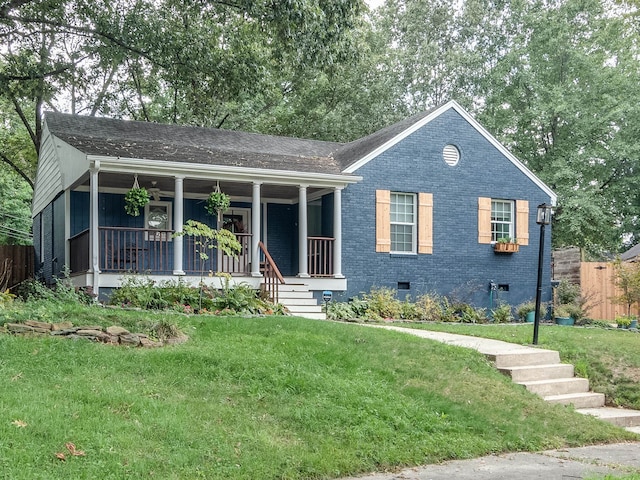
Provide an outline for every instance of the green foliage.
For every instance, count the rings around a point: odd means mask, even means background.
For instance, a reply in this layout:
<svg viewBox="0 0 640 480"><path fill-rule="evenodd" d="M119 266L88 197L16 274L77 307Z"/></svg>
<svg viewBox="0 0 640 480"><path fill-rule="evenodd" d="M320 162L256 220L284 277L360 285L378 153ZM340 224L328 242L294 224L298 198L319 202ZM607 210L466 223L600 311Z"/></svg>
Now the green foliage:
<svg viewBox="0 0 640 480"><path fill-rule="evenodd" d="M122 278L121 286L113 291L110 298L110 304L146 309L159 310L177 307L180 311L184 311L186 305L189 311L200 308L211 308L212 304L209 298L203 298L201 302L199 289L186 284L182 279L158 282L148 277L135 275L127 275Z"/></svg>
<svg viewBox="0 0 640 480"><path fill-rule="evenodd" d="M216 216L219 212L223 212L229 208L230 204L230 197L224 193L217 191L213 191L207 199L205 206L206 211L211 215Z"/></svg>
<svg viewBox="0 0 640 480"><path fill-rule="evenodd" d="M635 303L640 302L640 263L636 262L623 262L618 257L613 264L615 275L615 284L622 293L612 299L617 303L627 306L627 316L631 315L631 306Z"/></svg>
<svg viewBox="0 0 640 480"><path fill-rule="evenodd" d="M580 285L571 283L566 280L562 280L558 286L556 290L556 299L559 304L565 304L578 303L581 293Z"/></svg>
<svg viewBox="0 0 640 480"><path fill-rule="evenodd" d="M449 309L449 302L447 298L434 294L424 294L417 298L416 303L420 308L423 320L436 322L441 321L450 321L454 318Z"/></svg>
<svg viewBox="0 0 640 480"><path fill-rule="evenodd" d="M492 318L495 323L508 323L513 321L514 319L512 314L512 310L510 305L504 303L499 305L496 309L492 310Z"/></svg>
<svg viewBox="0 0 640 480"><path fill-rule="evenodd" d="M9 305L13 302L16 297L15 295L9 292L9 290L5 290L7 291L0 291L0 309L1 309Z"/></svg>
<svg viewBox="0 0 640 480"><path fill-rule="evenodd" d="M631 325L632 317L626 316L617 316L615 320L618 326L623 328L627 328Z"/></svg>
<svg viewBox="0 0 640 480"><path fill-rule="evenodd" d="M372 319L396 319L400 318L402 309L401 302L397 299L395 290L390 288L382 287L377 288L375 287L368 293L363 294L363 299L367 304L366 315Z"/></svg>
<svg viewBox="0 0 640 480"><path fill-rule="evenodd" d="M535 311L535 302L531 300L531 301L524 302L520 304L516 307L516 311L519 319L524 322L528 313ZM545 318L547 314L547 308L545 304L541 302L540 307L540 318Z"/></svg>
<svg viewBox="0 0 640 480"><path fill-rule="evenodd" d="M454 309L456 318L458 316L459 321L463 323L487 323L488 321L487 313L485 308L481 308L475 307L471 305L465 304L457 304Z"/></svg>
<svg viewBox="0 0 640 480"><path fill-rule="evenodd" d="M223 288L219 290L208 286L192 287L185 283L182 279L157 282L147 277L132 275L126 275L122 280L120 288L114 290L110 299L110 304L150 310L160 310L171 309L183 313L208 313L229 315L240 314L283 314L283 308L260 298L259 292L246 283L231 284L229 277L225 277L223 281Z"/></svg>
<svg viewBox="0 0 640 480"><path fill-rule="evenodd" d="M125 206L124 206L126 213L132 216L139 216L141 212L140 210L144 208L150 200L150 197L146 188L140 187L136 187L129 190L125 195L124 202L125 200Z"/></svg>
<svg viewBox="0 0 640 480"><path fill-rule="evenodd" d="M31 199L32 191L29 185L21 178L13 172L0 168L0 245L15 244L28 245L32 243L31 232L32 221L31 220ZM2 138L2 134L0 134L0 143Z"/></svg>
<svg viewBox="0 0 640 480"><path fill-rule="evenodd" d="M252 319L229 317L222 321L168 314L159 315L189 333L189 343L160 349L119 348L57 339L0 335L3 422L0 431L4 449L2 457L4 477L12 479L126 478L132 480L159 478L248 480L301 479L348 477L382 469L391 469L510 451L536 451L578 445L633 440L633 434L566 408L554 407L516 385L496 371L480 353L393 332L294 318ZM87 325L123 319L130 323L158 322L158 313L84 307ZM87 455L58 461L53 454L65 450L65 442L72 442ZM19 428L12 421L21 420L27 425ZM498 330L525 330L500 326Z"/></svg>

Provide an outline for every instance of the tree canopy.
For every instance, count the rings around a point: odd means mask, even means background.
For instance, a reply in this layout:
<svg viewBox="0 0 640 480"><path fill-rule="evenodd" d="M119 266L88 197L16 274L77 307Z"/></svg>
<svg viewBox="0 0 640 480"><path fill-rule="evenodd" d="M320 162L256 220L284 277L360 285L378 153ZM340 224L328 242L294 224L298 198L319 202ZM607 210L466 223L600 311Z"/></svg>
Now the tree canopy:
<svg viewBox="0 0 640 480"><path fill-rule="evenodd" d="M480 122L559 195L559 206L552 231L555 246L578 245L596 253L618 251L640 240L638 172L640 113L638 35L640 28L637 0L515 0L389 0L371 13L362 0L220 0L0 0L0 141L0 164L32 183L42 127L42 112L47 110L209 126L339 141L356 139L408 115L454 99L473 112Z"/></svg>

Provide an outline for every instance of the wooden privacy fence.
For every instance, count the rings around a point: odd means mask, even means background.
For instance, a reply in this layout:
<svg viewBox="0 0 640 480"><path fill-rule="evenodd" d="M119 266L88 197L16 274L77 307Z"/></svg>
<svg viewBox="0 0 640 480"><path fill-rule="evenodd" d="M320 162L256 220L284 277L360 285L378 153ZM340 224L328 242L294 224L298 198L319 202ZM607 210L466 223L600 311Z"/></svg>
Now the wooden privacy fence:
<svg viewBox="0 0 640 480"><path fill-rule="evenodd" d="M34 258L35 254L33 246L11 245L0 245L0 288L11 288L34 275Z"/></svg>
<svg viewBox="0 0 640 480"><path fill-rule="evenodd" d="M609 262L581 262L580 267L580 282L582 295L588 299L587 306L589 307L587 317L598 320L607 320L614 321L617 315L626 315L626 305L620 305L615 303L613 299L620 294L620 290L615 286L615 272L613 264ZM638 314L638 306L632 306L632 313Z"/></svg>

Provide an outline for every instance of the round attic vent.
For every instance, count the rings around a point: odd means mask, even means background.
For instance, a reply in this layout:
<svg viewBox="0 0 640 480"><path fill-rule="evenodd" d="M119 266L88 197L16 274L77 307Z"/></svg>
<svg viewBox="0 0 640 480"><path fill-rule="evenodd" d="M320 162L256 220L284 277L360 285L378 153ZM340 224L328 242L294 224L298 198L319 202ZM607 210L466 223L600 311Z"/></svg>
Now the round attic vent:
<svg viewBox="0 0 640 480"><path fill-rule="evenodd" d="M449 144L444 147L443 152L443 157L445 162L450 166L456 166L459 161L460 157L460 153L457 147L453 145Z"/></svg>

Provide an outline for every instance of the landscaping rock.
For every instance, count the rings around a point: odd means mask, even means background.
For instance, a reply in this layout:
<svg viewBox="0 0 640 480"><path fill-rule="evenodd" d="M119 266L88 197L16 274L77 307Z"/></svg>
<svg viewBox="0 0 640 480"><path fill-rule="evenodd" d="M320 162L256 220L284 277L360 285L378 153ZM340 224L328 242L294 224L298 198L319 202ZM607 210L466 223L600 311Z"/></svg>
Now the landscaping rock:
<svg viewBox="0 0 640 480"><path fill-rule="evenodd" d="M67 330L73 327L72 323L68 321L57 323L52 324L52 330L55 331Z"/></svg>
<svg viewBox="0 0 640 480"><path fill-rule="evenodd" d="M177 338L172 338L165 341L155 341L151 339L146 335L141 333L130 333L127 329L117 326L112 326L105 328L98 326L87 326L73 327L71 322L63 322L56 324L52 324L34 321L28 321L23 324L9 323L4 325L4 331L16 334L27 334L38 333L67 338L75 340L85 340L103 343L113 345L123 345L139 347L154 348L163 346L169 344L173 345L183 343L187 341L188 337L184 335Z"/></svg>
<svg viewBox="0 0 640 480"><path fill-rule="evenodd" d="M106 328L106 332L110 334L110 335L117 336L128 334L130 333L128 330L122 327L118 326L110 326Z"/></svg>
<svg viewBox="0 0 640 480"><path fill-rule="evenodd" d="M12 333L34 333L34 328L24 324L18 324L8 323L5 325L8 331Z"/></svg>
<svg viewBox="0 0 640 480"><path fill-rule="evenodd" d="M124 334L126 335L121 335L119 336L121 345L138 346L140 345L140 338L138 335L134 334Z"/></svg>
<svg viewBox="0 0 640 480"><path fill-rule="evenodd" d="M28 320L24 322L25 325L39 329L42 331L48 331L52 330L53 325L50 323L31 320Z"/></svg>
<svg viewBox="0 0 640 480"><path fill-rule="evenodd" d="M149 348L153 348L162 347L164 343L154 341L146 337L142 337L141 339L140 337L140 344L142 347Z"/></svg>

